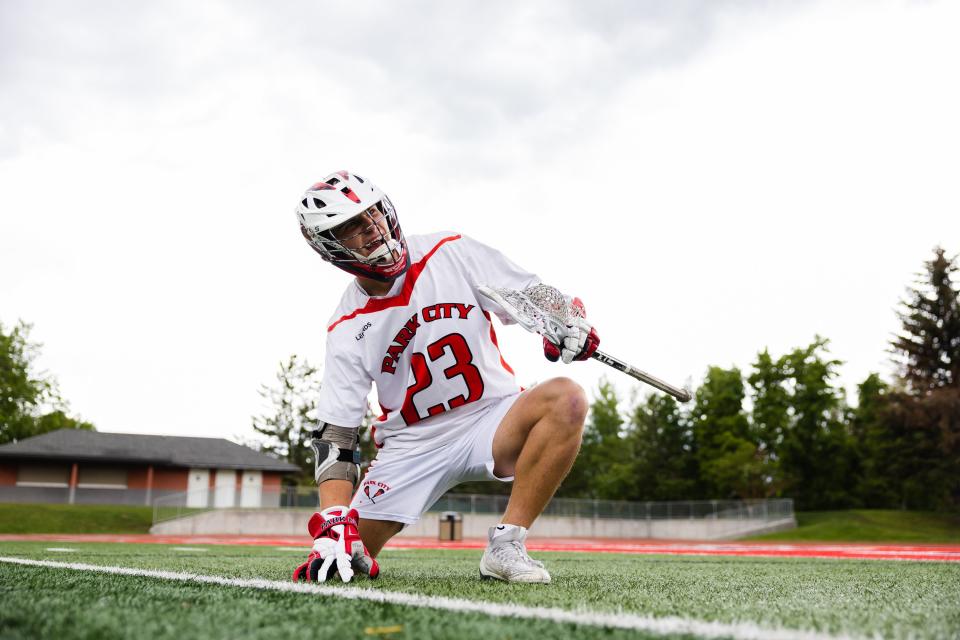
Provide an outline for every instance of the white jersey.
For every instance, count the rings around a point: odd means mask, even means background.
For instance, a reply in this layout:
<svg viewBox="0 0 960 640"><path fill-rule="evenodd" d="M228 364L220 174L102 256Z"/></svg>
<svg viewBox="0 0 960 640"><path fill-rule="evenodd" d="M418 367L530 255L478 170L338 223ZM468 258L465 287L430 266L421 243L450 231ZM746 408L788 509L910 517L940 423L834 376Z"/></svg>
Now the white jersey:
<svg viewBox="0 0 960 640"><path fill-rule="evenodd" d="M520 268L497 251L461 234L449 232L407 238L411 266L384 297L369 297L355 281L347 288L335 313L328 324L323 382L317 412L319 420L344 427L358 426L365 416L371 383L375 384L382 414L374 426L374 440L379 448L389 439L390 447L415 448L430 440L444 441L456 434L446 433L462 412L480 410L493 400L520 392L512 370L500 354L490 312L506 323L512 322L497 305L477 292L478 285L523 289L540 281L535 275Z"/></svg>

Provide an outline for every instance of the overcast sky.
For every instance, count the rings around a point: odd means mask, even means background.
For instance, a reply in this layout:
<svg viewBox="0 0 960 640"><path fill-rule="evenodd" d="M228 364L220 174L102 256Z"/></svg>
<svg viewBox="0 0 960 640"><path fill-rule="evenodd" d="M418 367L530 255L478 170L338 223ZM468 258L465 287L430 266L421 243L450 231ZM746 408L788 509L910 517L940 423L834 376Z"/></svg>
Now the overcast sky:
<svg viewBox="0 0 960 640"><path fill-rule="evenodd" d="M898 325L894 306L937 243L960 252L960 2L838 2L289 2L55 2L0 0L0 320L7 328L22 317L44 345L40 365L57 377L73 411L105 431L250 438L250 417L263 409L257 390L293 352L322 364L326 322L350 277L319 260L300 236L292 209L306 186L342 167L372 179L391 196L407 234L456 229L496 247L549 282L583 298L606 351L677 384L697 384L709 365L746 367L765 346L776 355L825 335L850 390L872 370L890 377L886 343ZM502 351L524 384L566 373L592 391L605 374L627 393L632 381L594 361L567 366L545 362L536 337L513 327L500 329Z"/></svg>

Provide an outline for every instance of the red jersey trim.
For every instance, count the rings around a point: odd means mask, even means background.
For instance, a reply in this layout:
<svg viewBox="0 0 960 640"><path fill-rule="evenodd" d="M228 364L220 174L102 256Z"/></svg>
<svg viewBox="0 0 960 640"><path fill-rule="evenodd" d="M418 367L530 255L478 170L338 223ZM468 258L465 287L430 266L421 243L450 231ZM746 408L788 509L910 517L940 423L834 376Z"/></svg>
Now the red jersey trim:
<svg viewBox="0 0 960 640"><path fill-rule="evenodd" d="M505 361L499 347L497 338L492 320L489 312L483 310L483 314L486 318L490 326L489 336L491 341L497 350L498 354L500 358L500 362L503 368L512 375L516 375L511 366Z"/></svg>
<svg viewBox="0 0 960 640"><path fill-rule="evenodd" d="M332 331L339 323L352 319L362 314L372 313L390 308L406 306L409 302L416 282L432 255L446 242L460 239L462 236L458 234L441 239L432 249L417 262L412 265L407 272L405 280L399 293L393 297L371 299L363 307L343 316L331 324L328 328L328 332Z"/></svg>

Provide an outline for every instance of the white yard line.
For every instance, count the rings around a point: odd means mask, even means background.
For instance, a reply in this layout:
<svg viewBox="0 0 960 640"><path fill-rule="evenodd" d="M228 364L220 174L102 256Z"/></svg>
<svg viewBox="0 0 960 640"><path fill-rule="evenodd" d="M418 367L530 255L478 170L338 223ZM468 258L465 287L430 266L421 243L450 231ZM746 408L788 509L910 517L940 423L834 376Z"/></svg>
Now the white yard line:
<svg viewBox="0 0 960 640"><path fill-rule="evenodd" d="M35 560L0 556L0 562L21 565L95 572L99 573L244 588L309 594L450 611L460 613L467 612L494 617L547 620L551 622L645 631L658 634L690 634L706 638L733 638L737 640L852 640L851 636L826 634L809 631L764 627L749 622L731 623L698 620L678 617L653 617L621 612L615 613L527 606L478 601L345 586L330 586L259 579L245 579L123 567Z"/></svg>
<svg viewBox="0 0 960 640"><path fill-rule="evenodd" d="M72 548L52 547L50 548L46 548L46 551L59 552L76 552L77 550Z"/></svg>

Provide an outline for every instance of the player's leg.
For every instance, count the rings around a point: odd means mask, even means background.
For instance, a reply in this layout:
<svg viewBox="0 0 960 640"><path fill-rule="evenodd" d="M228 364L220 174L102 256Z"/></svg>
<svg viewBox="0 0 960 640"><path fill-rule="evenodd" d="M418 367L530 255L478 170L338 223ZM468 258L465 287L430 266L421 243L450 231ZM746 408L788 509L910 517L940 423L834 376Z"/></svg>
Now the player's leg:
<svg viewBox="0 0 960 640"><path fill-rule="evenodd" d="M377 520L361 517L358 524L359 533L368 551L372 557L376 558L379 553L387 542L403 528L404 524L399 522L384 520Z"/></svg>
<svg viewBox="0 0 960 640"><path fill-rule="evenodd" d="M528 528L541 513L572 466L579 450L583 428L588 409L588 401L585 393L579 385L567 378L554 378L525 391L515 402L501 421L493 440L494 474L500 477L514 476L513 488L502 522Z"/></svg>
<svg viewBox="0 0 960 640"><path fill-rule="evenodd" d="M385 520L377 520L361 517L358 522L358 532L371 557L375 558L389 539L404 527L402 523ZM347 481L330 480L319 486L321 505L340 504L350 504L353 493L353 484Z"/></svg>
<svg viewBox="0 0 960 640"><path fill-rule="evenodd" d="M371 556L376 557L387 542L405 526L416 523L427 509L449 488L445 481L451 474L449 468L457 457L448 452L456 445L449 442L446 446L420 453L403 450L394 453L389 449L380 450L368 469L350 503L350 507L357 510L359 517L358 528L359 534Z"/></svg>
<svg viewBox="0 0 960 640"><path fill-rule="evenodd" d="M588 405L584 392L577 384L567 378L556 378L524 392L513 404L500 421L492 440L493 475L500 478L514 477L510 500L500 524L490 529L489 542L480 563L481 578L494 578L511 582L549 583L552 579L542 563L529 557L525 545L527 529L540 514L573 464L579 448Z"/></svg>

